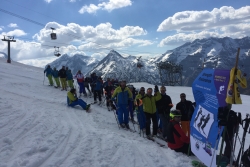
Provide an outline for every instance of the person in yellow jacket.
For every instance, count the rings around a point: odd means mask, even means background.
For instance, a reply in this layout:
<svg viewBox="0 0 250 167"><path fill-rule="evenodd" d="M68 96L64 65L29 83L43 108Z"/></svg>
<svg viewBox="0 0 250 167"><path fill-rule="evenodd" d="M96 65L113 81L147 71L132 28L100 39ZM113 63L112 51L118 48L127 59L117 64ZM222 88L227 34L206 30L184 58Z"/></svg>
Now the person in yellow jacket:
<svg viewBox="0 0 250 167"><path fill-rule="evenodd" d="M126 88L126 83L127 82L123 81L119 84L121 85L114 90L111 100L114 101L116 101L116 105L118 114L118 120L121 128L125 128L130 129L128 122L129 120L129 111L128 107L129 101L132 101L132 94L129 88L127 86Z"/></svg>
<svg viewBox="0 0 250 167"><path fill-rule="evenodd" d="M86 102L85 103L82 99L78 99L77 97L76 90L77 89L73 88L67 93L67 100L68 106L75 107L73 106L80 105L84 110L88 111L90 107L90 104L87 105Z"/></svg>
<svg viewBox="0 0 250 167"><path fill-rule="evenodd" d="M152 139L152 136L149 134L151 134L150 129L151 119L153 123L153 136L156 136L157 134L158 125L157 121L156 110L156 101L160 100L161 98L161 93L160 95L158 87L156 84L155 89L155 94L153 97L152 92L152 88L148 88L147 91L146 95L141 98L143 105L143 109L146 119L146 135L148 139Z"/></svg>

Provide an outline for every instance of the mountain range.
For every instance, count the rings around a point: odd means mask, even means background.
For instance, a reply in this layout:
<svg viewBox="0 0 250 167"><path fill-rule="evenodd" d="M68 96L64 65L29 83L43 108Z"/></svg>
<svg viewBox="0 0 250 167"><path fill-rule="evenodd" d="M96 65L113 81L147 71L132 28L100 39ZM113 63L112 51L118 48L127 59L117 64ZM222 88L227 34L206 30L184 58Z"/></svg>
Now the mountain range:
<svg viewBox="0 0 250 167"><path fill-rule="evenodd" d="M239 39L234 39L227 37L223 38L215 38L197 39L192 42L188 42L183 45L168 51L160 56L148 59L141 59L138 61L138 57L133 56L123 57L116 50L112 50L100 61L90 57L77 54L71 57L67 55L64 55L50 64L53 67L61 68L62 65L67 65L72 71L74 75L80 68L84 74L88 76L93 72L96 72L98 76L102 76L104 79L108 78L116 78L120 80L125 80L128 82L147 82L153 84L161 84L159 72L157 67L157 63L168 61L182 66L183 69L181 78L183 86L191 86L196 77L201 71L203 67L206 68L227 69L231 69L235 64L237 49L240 48L240 52L238 68L247 74L248 81L250 82L249 74L250 68L250 37L246 37ZM250 89L244 89L242 93L250 94ZM143 66L140 69L138 64Z"/></svg>

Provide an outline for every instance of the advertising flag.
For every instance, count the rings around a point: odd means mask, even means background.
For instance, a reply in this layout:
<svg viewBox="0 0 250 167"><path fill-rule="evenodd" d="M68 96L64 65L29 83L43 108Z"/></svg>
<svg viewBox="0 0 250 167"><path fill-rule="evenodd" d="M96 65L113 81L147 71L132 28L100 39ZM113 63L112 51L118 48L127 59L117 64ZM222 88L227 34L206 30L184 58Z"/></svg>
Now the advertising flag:
<svg viewBox="0 0 250 167"><path fill-rule="evenodd" d="M193 83L192 88L193 93L196 104L196 107L194 112L190 123L191 135L190 134L191 148L192 152L206 165L216 167L216 152L218 144L217 135L221 132L218 126L218 120L217 118L218 108L226 106L226 101L225 101L227 93L227 89L230 76L230 70L204 69L198 76Z"/></svg>

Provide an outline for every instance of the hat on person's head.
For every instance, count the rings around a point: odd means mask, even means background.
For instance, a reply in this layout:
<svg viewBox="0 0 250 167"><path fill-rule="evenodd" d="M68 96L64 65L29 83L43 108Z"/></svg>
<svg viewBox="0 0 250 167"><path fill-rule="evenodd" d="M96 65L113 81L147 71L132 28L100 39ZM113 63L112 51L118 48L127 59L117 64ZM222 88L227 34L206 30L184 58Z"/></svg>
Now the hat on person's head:
<svg viewBox="0 0 250 167"><path fill-rule="evenodd" d="M178 110L173 110L170 112L170 116L172 119L177 116L182 116L181 112Z"/></svg>
<svg viewBox="0 0 250 167"><path fill-rule="evenodd" d="M77 90L75 88L71 88L70 92L73 93Z"/></svg>

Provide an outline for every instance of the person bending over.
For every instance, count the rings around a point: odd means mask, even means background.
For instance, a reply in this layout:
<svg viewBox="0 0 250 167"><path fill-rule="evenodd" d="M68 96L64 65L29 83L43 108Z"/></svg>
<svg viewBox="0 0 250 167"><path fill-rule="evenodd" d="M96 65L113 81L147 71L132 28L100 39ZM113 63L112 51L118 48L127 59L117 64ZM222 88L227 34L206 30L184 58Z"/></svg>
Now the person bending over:
<svg viewBox="0 0 250 167"><path fill-rule="evenodd" d="M185 134L182 129L180 125L181 117L181 112L178 110L174 110L170 112L170 115L171 119L169 123L168 122L167 133L167 137L168 147L171 149L176 151L177 152L181 152L185 154L189 154L188 153L189 148L190 140Z"/></svg>

